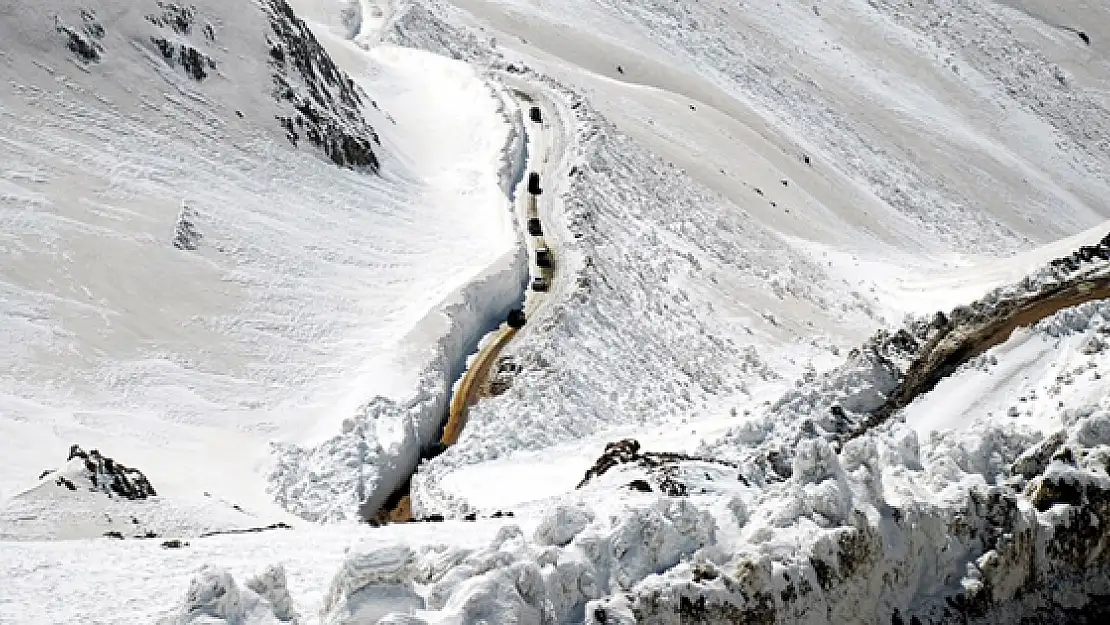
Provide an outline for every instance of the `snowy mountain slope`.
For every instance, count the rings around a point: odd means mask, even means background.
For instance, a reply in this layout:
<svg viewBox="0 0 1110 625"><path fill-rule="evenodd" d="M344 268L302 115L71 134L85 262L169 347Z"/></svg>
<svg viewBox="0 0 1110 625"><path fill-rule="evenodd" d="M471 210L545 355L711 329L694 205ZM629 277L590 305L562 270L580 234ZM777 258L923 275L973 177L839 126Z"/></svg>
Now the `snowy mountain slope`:
<svg viewBox="0 0 1110 625"><path fill-rule="evenodd" d="M89 4L87 21L75 7L37 3L4 6L0 73L12 88L0 102L4 257L2 265L5 399L0 435L14 470L5 471L0 493L5 499L28 485L72 443L111 449L122 461L142 468L167 496L207 490L255 510L274 509L258 471L273 438L300 439L318 427L329 435L373 395L409 396L413 379L430 358L416 342L399 340L462 285L511 253L516 243L501 183L502 152L510 136L497 101L468 68L414 52L383 52L373 60L351 45L352 79L341 73L299 21L284 16L282 4L197 4L190 29L154 24L168 8L152 3ZM313 122L293 123L300 138L295 150L276 116L295 116L294 104L326 125L333 104L335 124L379 132L381 174L338 167L309 141ZM162 57L151 37L195 47L216 62L199 82ZM55 30L54 14L73 31L102 47L97 59L83 60L67 48L68 36ZM313 109L297 98L316 98L325 104ZM439 339L433 324L424 345ZM276 76L286 84L275 100Z"/></svg>
<svg viewBox="0 0 1110 625"><path fill-rule="evenodd" d="M403 608L421 623L476 622L482 618L513 621L610 623L751 622L1012 622L1021 615L1033 622L1096 622L1106 614L1101 597L1110 583L1104 549L1110 488L1104 381L1107 304L1104 299L1060 310L976 358L906 409L860 435L837 439L821 420L819 402L846 406L889 384L886 371L857 366L858 358L782 400L693 457L641 449L635 442L609 448L574 492L517 509L523 516L519 530L505 529L484 549L438 548L412 558L388 583L421 590L422 609ZM1107 247L1100 259L1078 252L1073 270L1059 263L974 305L975 315L948 315L962 324L1013 310L1009 301L1029 293L1054 293L1053 282L1090 281L1107 273ZM1013 355L1032 343L1051 361L1072 364L1051 384L1045 375L1031 375L1020 397L1010 396L1009 411L985 404L957 405L965 395L1003 401L1010 386L986 393L976 378L984 372L1005 384L1006 368L1022 361ZM371 600L379 583L358 568L381 559L382 550L367 544L348 557L335 581L349 596ZM749 462L760 439L776 442L779 457L765 464ZM955 413L967 427L938 430ZM342 610L331 609L330 622L352 622ZM797 397L807 394L819 400L807 411Z"/></svg>
<svg viewBox="0 0 1110 625"><path fill-rule="evenodd" d="M704 184L740 202L776 228L808 238L861 247L861 236L910 248L915 238L965 249L1014 249L1020 235L1045 242L1105 218L1105 150L1098 148L1106 132L1102 106L1105 72L1083 70L1073 83L1053 77L1058 61L1086 60L1086 67L1105 67L1105 61L1069 32L1018 30L1029 19L985 3L944 3L911 9L862 2L746 4L720 3L615 3L586 0L579 2L457 2L475 24L504 34L496 39L507 55L531 57L565 81L582 86L602 112L625 130L680 164ZM754 195L754 186L768 193L786 178L801 190L772 194L776 207ZM1046 36L1061 50L1070 42L1066 58L1050 59L1038 50ZM679 116L676 95L695 108ZM800 153L809 153L816 168L801 167ZM929 20L943 19L950 28L929 30Z"/></svg>
<svg viewBox="0 0 1110 625"><path fill-rule="evenodd" d="M708 2L317 2L294 2L328 52L397 121L371 119L384 144L382 179L344 173L308 152L290 158L287 146L267 166L313 171L309 191L336 194L337 180L359 180L360 200L379 198L390 210L371 214L393 256L360 285L387 290L358 319L327 312L329 288L361 295L354 282L304 279L305 257L276 275L296 277L297 322L342 319L351 325L312 337L312 345L342 344L309 357L289 349L274 359L302 374L242 418L246 429L213 422L233 415L201 413L210 430L129 410L115 419L147 428L117 456L169 485L174 504L205 481L267 508L255 462L268 439L281 438L268 493L288 509L311 519L344 519L406 472L443 409L466 352L519 289L525 263L507 204L521 155L516 89L542 105L556 161L545 174L544 228L563 234L556 252L561 283L512 344L509 389L474 408L459 444L421 467L412 482L418 515L459 518L370 529L343 524L199 540L180 552L143 541L3 544L0 621L41 613L50 622L290 622L356 623L907 622L1100 622L1106 611L1107 448L1102 301L1035 313L1033 328L1009 333L1027 295L1101 295L1107 254L1085 249L1069 262L1042 265L1105 236L1105 215L1103 53L1058 27L998 4L933 2L925 6L850 1L773 5ZM289 227L323 254L360 251L314 221ZM6 421L21 443L40 445L43 416L24 408ZM187 214L177 233L204 252L203 221ZM110 556L102 578L77 580L66 562L97 564ZM483 218L446 216L459 197L488 209ZM85 396L64 386L70 402L51 414L63 427ZM965 362L959 350L965 337L989 350ZM167 459L200 459L192 473L170 470ZM88 411L84 423L111 427L105 413ZM43 589L73 584L63 603ZM963 307L934 325L933 311ZM22 405L60 393L41 389ZM175 378L203 391L202 377Z"/></svg>

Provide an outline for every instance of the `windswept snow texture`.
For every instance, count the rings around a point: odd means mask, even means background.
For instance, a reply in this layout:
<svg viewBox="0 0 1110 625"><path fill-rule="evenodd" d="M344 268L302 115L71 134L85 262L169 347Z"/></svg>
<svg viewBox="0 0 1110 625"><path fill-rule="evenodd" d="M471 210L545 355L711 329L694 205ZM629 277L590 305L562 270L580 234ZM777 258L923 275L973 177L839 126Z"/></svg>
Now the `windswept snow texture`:
<svg viewBox="0 0 1110 625"><path fill-rule="evenodd" d="M308 81L275 103L274 3L229 9L208 1L194 12L222 44L206 44L202 29L149 44L149 8L48 8L15 8L0 32L36 54L0 47L0 65L14 90L1 100L0 205L10 262L0 268L5 341L0 439L10 465L0 497L32 484L42 461L74 441L108 450L149 476L158 497L121 503L84 490L81 510L186 510L179 549L144 540L93 539L103 522L31 524L18 538L77 538L70 544L5 542L0 560L0 620L57 622L274 623L622 623L1102 623L1110 619L1110 424L1108 323L1110 155L1110 12L1094 3L1005 0L746 2L715 0L297 0L291 3L330 58L358 87L377 165L336 166L289 112L310 99L358 134L341 90L318 95ZM529 260L510 202L523 160L543 178L538 210L557 267L549 294L527 302L528 321L508 346L498 393L472 408L458 444L416 467L420 446L432 439L468 350L519 297ZM414 470L411 498L417 522L372 528L348 523ZM16 511L75 501L50 476L11 500ZM198 538L211 527L268 527L282 515L270 498L298 516L293 529ZM192 512L201 483L216 495ZM72 584L64 599L43 590Z"/></svg>
<svg viewBox="0 0 1110 625"><path fill-rule="evenodd" d="M449 330L435 320L479 274L509 272L517 244L500 172L511 132L498 97L465 65L416 51L383 48L369 55L322 27L314 34L280 1L236 5L207 1L180 5L151 2L21 3L5 6L0 27L0 77L5 86L0 103L0 374L0 446L9 464L0 480L0 500L34 484L40 472L73 442L112 450L144 469L163 497L200 497L204 491L280 517L261 479L271 440L321 440L339 432L341 423L377 394L403 401L417 393L417 375L437 357L427 351ZM292 147L277 117L291 119L299 147Z"/></svg>

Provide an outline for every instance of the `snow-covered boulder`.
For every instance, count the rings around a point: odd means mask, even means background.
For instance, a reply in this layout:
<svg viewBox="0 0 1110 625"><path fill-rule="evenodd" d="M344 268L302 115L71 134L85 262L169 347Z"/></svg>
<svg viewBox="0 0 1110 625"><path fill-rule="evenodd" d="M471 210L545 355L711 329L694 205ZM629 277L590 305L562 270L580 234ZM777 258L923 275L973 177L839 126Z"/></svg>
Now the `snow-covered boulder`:
<svg viewBox="0 0 1110 625"><path fill-rule="evenodd" d="M280 566L272 566L258 576L253 578L244 586L240 586L226 569L206 565L194 577L184 598L173 612L159 621L159 625L294 625L300 621L292 607L286 586L284 569Z"/></svg>

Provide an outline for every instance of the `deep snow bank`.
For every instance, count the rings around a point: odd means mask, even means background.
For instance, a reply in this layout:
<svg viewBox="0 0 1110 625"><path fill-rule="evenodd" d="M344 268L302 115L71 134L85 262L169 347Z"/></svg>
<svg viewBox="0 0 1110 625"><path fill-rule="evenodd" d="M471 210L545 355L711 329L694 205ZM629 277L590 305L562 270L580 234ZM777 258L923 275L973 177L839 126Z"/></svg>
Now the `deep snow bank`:
<svg viewBox="0 0 1110 625"><path fill-rule="evenodd" d="M462 373L467 358L473 351L478 339L493 326L503 321L511 309L519 305L522 286L527 277L527 257L522 248L517 248L431 313L410 334L409 348L420 355L426 348L433 354L421 371L411 398L401 403L379 395L363 405L353 417L344 420L339 433L318 445L308 448L293 444L274 444L275 460L269 473L270 491L282 506L307 520L332 521L373 517L386 498L412 474L421 458L421 454L438 441L450 400L452 387Z"/></svg>
<svg viewBox="0 0 1110 625"><path fill-rule="evenodd" d="M295 625L300 622L300 617L293 607L287 584L285 570L281 565L271 565L257 575L250 578L241 587L227 570L208 566L202 568L191 582L185 597L173 613L158 620L158 625L188 625L217 622L240 623L254 625Z"/></svg>
<svg viewBox="0 0 1110 625"><path fill-rule="evenodd" d="M785 623L919 623L1098 622L1110 613L1104 598L1110 586L1110 407L1100 375L1110 364L1101 336L1107 332L1110 304L1098 300L1055 312L1033 326L1031 334L1054 339L1061 362L1082 359L1095 381L1078 403L1041 416L1043 428L1032 428L1009 413L980 414L975 429L938 431L923 439L896 414L851 437L833 441L819 428L820 406L804 410L817 422L795 429L778 431L771 422L804 422L796 392L708 448L716 457L693 457L640 450L634 443L615 445L587 476L578 492L549 503L528 530L507 527L485 550L428 546L406 552L404 567L393 567L388 584L417 591L425 610L408 617L413 623L468 622L479 619L537 622L638 623L722 622ZM893 388L887 372L851 366L829 373L813 395L825 397L838 388L841 406L867 386ZM370 545L352 553L334 584L351 597L375 593L376 578L353 572L381 559ZM1055 266L984 299L1009 313L1012 299L1060 279ZM751 462L750 446L758 448L759 421L780 453L775 463ZM1077 262L1066 276L1081 282L1107 264ZM972 364L953 375L965 378L982 364ZM1005 344L985 357L1005 359ZM346 622L341 611L331 611L336 623ZM986 304L968 307L986 314ZM1020 332L1011 341L1031 340Z"/></svg>
<svg viewBox="0 0 1110 625"><path fill-rule="evenodd" d="M274 444L275 458L269 473L269 490L283 507L304 518L319 521L372 518L389 496L411 477L423 455L438 442L446 417L453 387L465 371L468 356L476 350L480 338L503 322L511 309L519 307L528 276L528 252L520 242L434 308L401 339L401 352L393 361L393 366L417 368L415 388L404 390L405 399L399 400L378 396L362 404L353 416L342 421L339 432L316 445ZM488 96L496 101L495 113L504 123L496 130L503 134L496 179L504 200L513 197L523 177L527 157L522 115L503 88L490 84ZM509 211L504 218L515 225L515 218ZM512 207L502 200L506 212Z"/></svg>

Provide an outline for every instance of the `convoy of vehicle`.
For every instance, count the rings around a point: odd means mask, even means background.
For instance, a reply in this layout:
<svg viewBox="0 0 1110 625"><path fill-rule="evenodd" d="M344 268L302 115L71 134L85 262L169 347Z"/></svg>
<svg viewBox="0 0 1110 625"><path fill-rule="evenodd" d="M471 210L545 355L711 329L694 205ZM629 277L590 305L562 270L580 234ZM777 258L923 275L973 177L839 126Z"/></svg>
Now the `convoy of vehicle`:
<svg viewBox="0 0 1110 625"><path fill-rule="evenodd" d="M542 239L543 233L543 227L537 211L537 196L542 194L540 174L536 172L530 172L528 176L527 190L531 197L529 203L529 213L526 225L528 235L536 238L535 264L539 271L539 275L533 276L530 285L531 290L537 292L546 292L550 289L554 266L554 258L551 250ZM542 113L539 106L531 106L529 113L529 117L532 122L538 124L542 123ZM511 316L510 325L514 322L523 324L523 312L518 316Z"/></svg>

